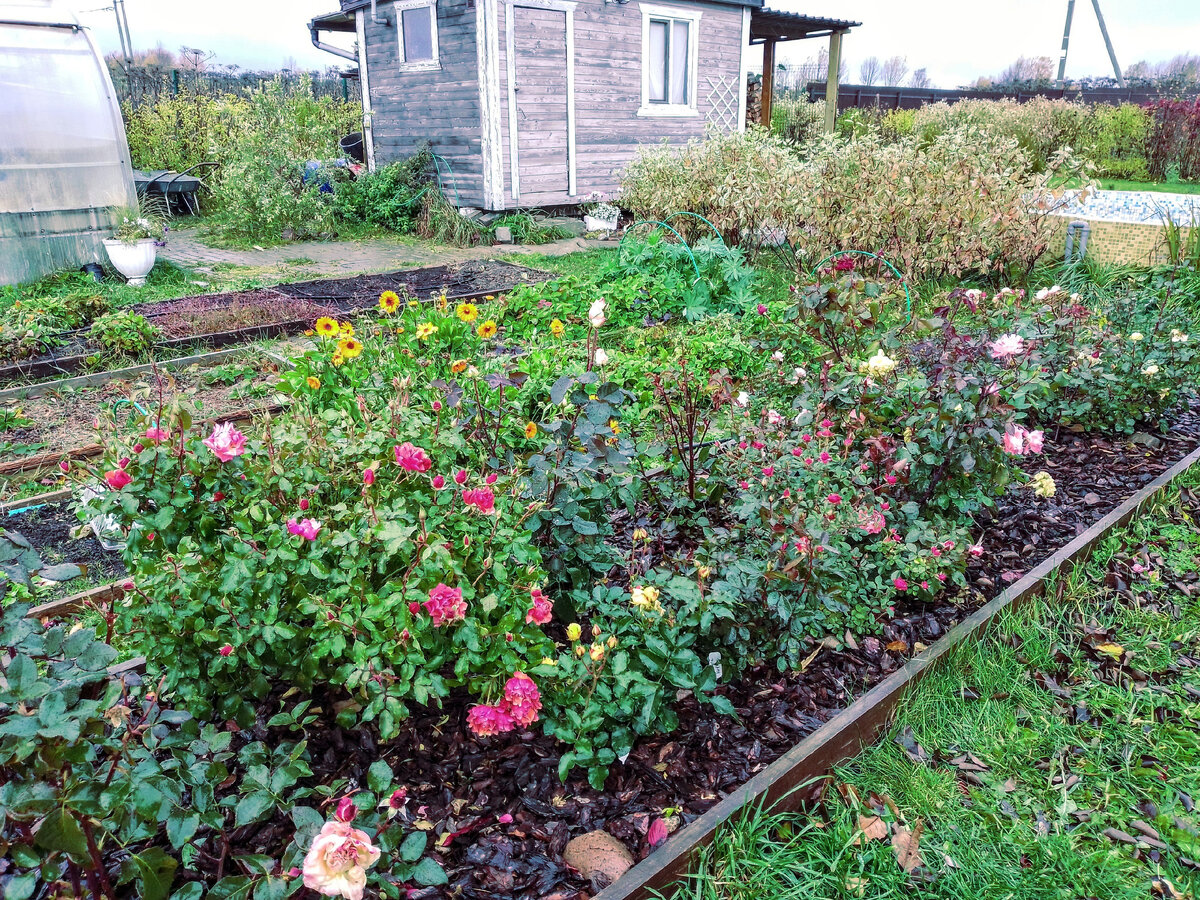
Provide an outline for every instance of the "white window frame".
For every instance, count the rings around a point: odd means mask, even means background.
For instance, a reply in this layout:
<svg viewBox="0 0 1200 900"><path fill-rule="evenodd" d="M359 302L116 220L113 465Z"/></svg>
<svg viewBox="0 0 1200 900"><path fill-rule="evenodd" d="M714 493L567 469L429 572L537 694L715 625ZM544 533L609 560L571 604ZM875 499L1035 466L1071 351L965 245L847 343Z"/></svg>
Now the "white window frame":
<svg viewBox="0 0 1200 900"><path fill-rule="evenodd" d="M398 54L398 68L403 71L426 71L440 69L438 34L437 0L396 0L394 7L395 12ZM412 61L407 61L405 57L403 11L417 8L429 8L431 36L432 58Z"/></svg>
<svg viewBox="0 0 1200 900"><path fill-rule="evenodd" d="M697 104L697 76L699 29L702 12L694 9L641 3L642 26L641 79L641 105L636 115L646 117L695 117L699 115ZM688 26L688 65L687 104L650 102L650 24L652 20L663 20L685 22ZM670 96L670 84L667 83L667 96ZM668 36L674 29L668 28Z"/></svg>

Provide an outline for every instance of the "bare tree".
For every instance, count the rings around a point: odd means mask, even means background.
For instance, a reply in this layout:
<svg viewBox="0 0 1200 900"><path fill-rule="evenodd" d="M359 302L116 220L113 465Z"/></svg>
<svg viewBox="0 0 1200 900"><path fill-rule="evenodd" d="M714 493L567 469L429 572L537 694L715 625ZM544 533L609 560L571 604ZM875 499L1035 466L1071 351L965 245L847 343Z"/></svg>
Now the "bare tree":
<svg viewBox="0 0 1200 900"><path fill-rule="evenodd" d="M1003 85L1014 84L1026 84L1043 85L1048 84L1052 81L1054 68L1050 57L1027 57L1021 56L1013 63L1008 66L998 77L994 79L994 83Z"/></svg>
<svg viewBox="0 0 1200 900"><path fill-rule="evenodd" d="M921 68L914 71L910 80L910 86L919 89L927 89L932 87L932 82L929 76L926 68Z"/></svg>
<svg viewBox="0 0 1200 900"><path fill-rule="evenodd" d="M881 70L881 78L884 86L899 86L903 81L909 70L906 57L894 56L883 62Z"/></svg>
<svg viewBox="0 0 1200 900"><path fill-rule="evenodd" d="M863 61L859 69L860 80L863 85L872 86L878 81L881 73L881 62L877 56L870 56Z"/></svg>

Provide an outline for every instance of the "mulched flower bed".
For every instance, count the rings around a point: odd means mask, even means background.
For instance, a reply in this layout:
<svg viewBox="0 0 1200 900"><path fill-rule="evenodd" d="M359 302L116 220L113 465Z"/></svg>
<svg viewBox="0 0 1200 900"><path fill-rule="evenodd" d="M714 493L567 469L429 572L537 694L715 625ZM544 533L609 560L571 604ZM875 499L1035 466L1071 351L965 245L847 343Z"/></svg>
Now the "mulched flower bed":
<svg viewBox="0 0 1200 900"><path fill-rule="evenodd" d="M0 517L0 527L20 533L35 547L45 563L72 563L87 567L85 576L62 584L52 591L39 594L38 603L84 590L89 587L109 582L127 574L119 552L106 550L90 531L83 537L75 538L74 533L81 525L70 504L56 503L46 505L17 514Z"/></svg>
<svg viewBox="0 0 1200 900"><path fill-rule="evenodd" d="M1030 461L1030 472L1047 470L1058 485L1053 499L1038 499L1029 488L1012 487L983 526L984 554L968 572L977 590L956 605L946 602L901 607L879 635L822 645L803 673L781 674L773 668L756 668L722 690L738 710L739 720L719 717L687 697L680 702L680 728L672 734L640 740L625 763L614 765L604 792L593 790L581 776L562 784L556 775L560 747L534 731L487 739L476 738L465 728L466 701L459 700L409 718L401 737L380 747L370 730L347 731L330 725L315 731L310 747L314 772L324 782L344 776L363 784L368 766L382 756L408 788L409 803L402 815L410 827L424 828L439 837L450 887L412 890L408 900L445 896L563 900L586 897L605 885L583 881L561 859L569 838L600 828L623 841L637 860L649 855L648 827L668 806L677 808L684 823L693 820L809 734L1012 581L1087 528L1200 444L1200 407L1177 416L1170 434L1130 440L1047 434L1046 455ZM292 836L291 822L284 819L235 832L236 852L260 852L278 856ZM288 739L262 725L243 735L246 739Z"/></svg>

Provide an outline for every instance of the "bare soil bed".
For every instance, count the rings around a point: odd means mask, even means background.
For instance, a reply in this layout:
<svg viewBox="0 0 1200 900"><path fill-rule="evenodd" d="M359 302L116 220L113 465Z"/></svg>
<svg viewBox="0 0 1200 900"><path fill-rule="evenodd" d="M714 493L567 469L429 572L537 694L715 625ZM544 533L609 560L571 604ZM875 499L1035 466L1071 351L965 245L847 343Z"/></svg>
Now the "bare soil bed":
<svg viewBox="0 0 1200 900"><path fill-rule="evenodd" d="M207 368L193 367L174 372L163 369L143 374L134 378L111 381L101 385L5 403L6 408L21 410L22 418L31 424L0 431L0 464L37 453L69 450L98 442L94 421L111 413L121 418L135 409L121 401L134 399L147 409L150 402L156 406L160 391L167 405L178 399L206 417L268 404L269 384L277 375L279 364L265 355L248 351L246 355ZM0 500L5 491L0 486Z"/></svg>
<svg viewBox="0 0 1200 900"><path fill-rule="evenodd" d="M126 571L119 552L106 550L89 530L82 538L74 535L82 524L74 513L73 503L64 502L47 505L5 517L0 526L21 533L36 549L46 564L71 563L85 567L85 575L57 586L53 590L38 593L38 602L42 602L82 591L94 586L110 582L124 575Z"/></svg>
<svg viewBox="0 0 1200 900"><path fill-rule="evenodd" d="M680 727L674 733L641 740L625 762L614 765L604 791L593 790L581 776L560 783L556 767L561 747L535 731L487 739L475 738L464 724L469 698L453 698L441 708L413 715L399 738L381 745L371 729L344 730L327 720L309 730L314 776L325 784L340 777L364 785L369 764L383 757L408 788L407 822L442 836L438 844L451 881L448 887L411 890L409 900L442 896L563 900L586 897L605 885L583 881L562 859L569 838L600 828L622 841L637 860L653 851L646 838L649 824L672 806L686 824L756 774L1022 574L1069 541L1200 444L1200 408L1181 412L1170 434L1135 439L1054 435L1032 468L1049 470L1058 485L1055 497L1045 501L1021 486L1010 490L982 526L985 555L968 572L974 589L952 601L907 604L872 637L845 635L813 646L816 654L804 671L782 674L770 667L755 668L721 689L738 710L737 720L719 716L687 697L680 702ZM294 833L290 819L283 818L233 831L231 852L256 852L278 858ZM272 742L295 738L265 725L279 703L267 701L258 725L240 733L240 739ZM204 858L189 877L204 878ZM318 705L331 709L334 698L318 697Z"/></svg>

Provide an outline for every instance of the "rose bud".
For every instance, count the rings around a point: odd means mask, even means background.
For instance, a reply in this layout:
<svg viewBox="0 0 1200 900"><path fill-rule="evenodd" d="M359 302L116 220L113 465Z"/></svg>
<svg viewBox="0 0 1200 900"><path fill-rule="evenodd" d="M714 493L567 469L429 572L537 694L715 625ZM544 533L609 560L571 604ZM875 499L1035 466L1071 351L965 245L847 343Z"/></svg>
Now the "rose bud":
<svg viewBox="0 0 1200 900"><path fill-rule="evenodd" d="M140 454L145 449L143 444L137 442L132 449L135 454Z"/></svg>
<svg viewBox="0 0 1200 900"><path fill-rule="evenodd" d="M339 821L345 823L352 822L358 813L358 809L349 796L344 796L338 803L335 814L335 818Z"/></svg>
<svg viewBox="0 0 1200 900"><path fill-rule="evenodd" d="M302 511L308 511L310 504L308 498L302 498L299 502L299 509Z"/></svg>
<svg viewBox="0 0 1200 900"><path fill-rule="evenodd" d="M230 656L233 652L233 647L229 644L225 644L220 648L219 652L220 656L225 657Z"/></svg>

